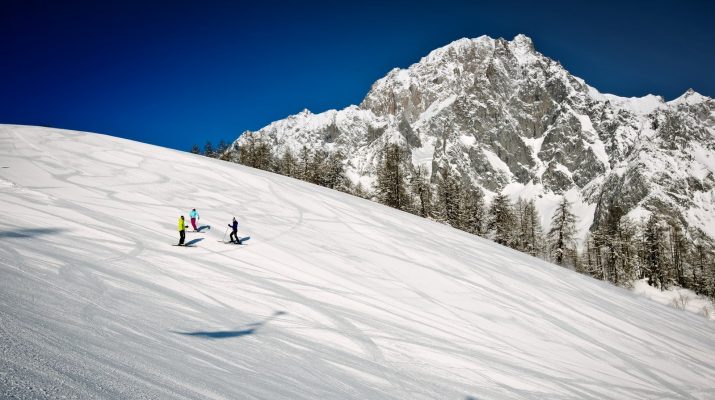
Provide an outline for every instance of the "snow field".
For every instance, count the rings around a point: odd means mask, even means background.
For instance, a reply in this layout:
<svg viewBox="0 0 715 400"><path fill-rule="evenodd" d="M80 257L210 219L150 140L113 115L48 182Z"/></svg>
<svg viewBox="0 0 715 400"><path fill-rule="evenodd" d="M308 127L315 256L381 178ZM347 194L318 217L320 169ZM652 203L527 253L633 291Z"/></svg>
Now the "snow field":
<svg viewBox="0 0 715 400"><path fill-rule="evenodd" d="M700 316L682 312L440 224L307 183L221 161L106 136L41 128L1 125L0 130L0 166L0 199L4 212L0 232L0 397L35 398L68 398L417 399L494 399L715 398L715 325ZM196 248L171 247L178 239L176 220L194 207L212 228L205 233L186 233ZM239 234L253 237L245 247L219 243L232 216L239 218Z"/></svg>

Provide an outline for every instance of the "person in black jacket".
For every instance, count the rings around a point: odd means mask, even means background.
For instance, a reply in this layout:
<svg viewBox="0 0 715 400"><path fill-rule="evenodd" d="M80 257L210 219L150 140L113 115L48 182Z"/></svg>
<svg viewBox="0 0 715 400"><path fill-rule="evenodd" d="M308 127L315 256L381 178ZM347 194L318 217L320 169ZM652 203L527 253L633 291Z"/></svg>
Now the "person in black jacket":
<svg viewBox="0 0 715 400"><path fill-rule="evenodd" d="M230 236L230 241L233 243L237 244L241 244L240 240L237 234L238 223L235 217L234 216L232 223L228 225L228 226L232 228L232 232Z"/></svg>

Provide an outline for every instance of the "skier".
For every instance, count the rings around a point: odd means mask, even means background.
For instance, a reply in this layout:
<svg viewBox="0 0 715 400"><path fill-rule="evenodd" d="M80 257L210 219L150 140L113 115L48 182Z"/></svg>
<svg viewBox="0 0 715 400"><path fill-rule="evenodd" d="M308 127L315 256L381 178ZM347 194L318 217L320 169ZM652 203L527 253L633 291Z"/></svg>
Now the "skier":
<svg viewBox="0 0 715 400"><path fill-rule="evenodd" d="M185 230L186 226L185 225L184 217L182 214L178 222L178 228L180 236L179 244L177 245L181 246L184 245L185 237Z"/></svg>
<svg viewBox="0 0 715 400"><path fill-rule="evenodd" d="M232 228L232 232L230 236L230 239L231 243L240 244L241 244L241 242L237 234L238 223L235 217L233 217L233 219L232 223L228 225L228 226ZM234 240L235 237L235 242Z"/></svg>
<svg viewBox="0 0 715 400"><path fill-rule="evenodd" d="M195 208L190 212L190 216L191 224L192 226L194 231L195 231L199 230L197 228L196 221L200 219L200 217L198 213Z"/></svg>

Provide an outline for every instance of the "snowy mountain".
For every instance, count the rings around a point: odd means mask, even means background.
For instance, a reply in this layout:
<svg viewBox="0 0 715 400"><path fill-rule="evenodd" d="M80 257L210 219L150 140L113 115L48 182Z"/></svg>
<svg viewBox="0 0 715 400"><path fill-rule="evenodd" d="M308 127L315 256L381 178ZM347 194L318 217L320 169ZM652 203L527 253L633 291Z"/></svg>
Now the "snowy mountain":
<svg viewBox="0 0 715 400"><path fill-rule="evenodd" d="M387 142L401 143L415 167L423 164L434 175L439 167L447 163L462 176L463 181L486 190L488 198L499 192L509 193L514 200L520 197L535 199L545 226L562 193L575 203L581 222L581 238L611 205L617 205L639 218L651 210L678 218L688 226L699 227L715 238L715 101L690 90L676 100L665 102L662 97L650 95L640 98L627 98L601 93L567 71L557 62L536 51L531 40L522 34L510 41L483 36L475 39L461 39L434 51L407 69L394 69L375 83L360 105L316 114L305 111L273 123L251 134L270 143L278 157L287 149L297 152L302 146L341 151L349 156L347 164L350 179L368 186L374 181L379 152ZM241 135L233 145L233 152L247 140L248 135Z"/></svg>
<svg viewBox="0 0 715 400"><path fill-rule="evenodd" d="M715 325L701 316L672 309L629 292L443 225L346 194L236 164L101 135L41 128L0 125L0 201L4 210L0 225L0 398L401 399L536 399L631 398L709 399L715 397ZM195 206L201 215L200 224L213 226L204 233L187 233L193 248L171 247L177 240L177 218ZM221 243L227 224L234 215L240 220L240 233L252 236L244 247ZM369 112L353 109L333 114L337 119ZM318 117L293 117L301 123Z"/></svg>

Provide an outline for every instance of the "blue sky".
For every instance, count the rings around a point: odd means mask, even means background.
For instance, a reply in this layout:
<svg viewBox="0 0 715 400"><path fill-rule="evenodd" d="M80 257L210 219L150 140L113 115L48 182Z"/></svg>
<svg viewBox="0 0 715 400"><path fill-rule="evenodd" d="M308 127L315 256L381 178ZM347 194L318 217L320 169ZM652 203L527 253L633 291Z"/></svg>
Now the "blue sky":
<svg viewBox="0 0 715 400"><path fill-rule="evenodd" d="M192 144L223 138L231 140L247 129L253 130L306 108L317 112L359 103L374 82L394 67L407 67L434 49L462 37L492 36L510 39L520 32L532 37L538 51L561 62L570 71L603 92L627 96L658 94L670 100L690 88L714 98L715 82L712 71L715 64L715 6L703 1L599 2L496 2L408 1L318 2L160 1L126 2L3 0L0 27L0 123L40 125L98 132L185 150Z"/></svg>

